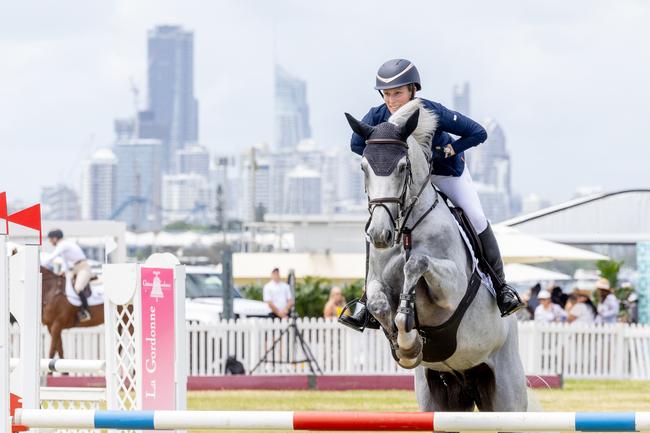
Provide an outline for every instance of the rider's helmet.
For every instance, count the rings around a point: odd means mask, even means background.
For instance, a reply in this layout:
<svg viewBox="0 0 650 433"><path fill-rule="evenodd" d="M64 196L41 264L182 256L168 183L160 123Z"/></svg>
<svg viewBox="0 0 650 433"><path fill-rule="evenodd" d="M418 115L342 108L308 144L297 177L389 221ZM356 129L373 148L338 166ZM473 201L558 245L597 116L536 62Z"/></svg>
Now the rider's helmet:
<svg viewBox="0 0 650 433"><path fill-rule="evenodd" d="M417 91L421 90L420 77L417 69L413 63L405 59L393 59L384 63L379 69L376 76L376 84L375 89L379 91L398 87L410 84L414 84Z"/></svg>
<svg viewBox="0 0 650 433"><path fill-rule="evenodd" d="M62 239L63 237L63 232L59 229L54 229L49 232L47 236L48 239L54 238L58 239Z"/></svg>

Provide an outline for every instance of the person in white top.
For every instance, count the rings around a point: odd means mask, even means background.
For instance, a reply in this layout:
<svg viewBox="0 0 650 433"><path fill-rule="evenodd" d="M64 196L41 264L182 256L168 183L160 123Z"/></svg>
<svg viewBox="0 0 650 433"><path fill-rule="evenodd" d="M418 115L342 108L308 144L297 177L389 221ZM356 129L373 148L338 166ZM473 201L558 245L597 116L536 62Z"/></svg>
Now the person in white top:
<svg viewBox="0 0 650 433"><path fill-rule="evenodd" d="M290 286L280 280L279 268L273 268L271 275L271 280L263 287L263 299L269 306L271 308L273 317L282 318L288 317L294 302Z"/></svg>
<svg viewBox="0 0 650 433"><path fill-rule="evenodd" d="M536 308L534 314L534 321L540 323L548 323L564 321L566 318L566 313L560 306L551 302L551 294L546 290L539 291L538 298L540 303Z"/></svg>
<svg viewBox="0 0 650 433"><path fill-rule="evenodd" d="M598 290L600 302L597 308L598 315L597 320L598 323L616 323L620 307L620 302L614 294L609 281L605 278L600 278L596 284L596 289Z"/></svg>
<svg viewBox="0 0 650 433"><path fill-rule="evenodd" d="M55 248L53 252L44 258L41 264L46 267L50 267L54 259L60 257L64 263L64 269L71 274L74 289L78 294L82 304L78 313L78 321L83 322L90 320L91 316L88 310L88 303L85 295L83 291L89 283L92 277L91 270L85 255L79 246L75 242L63 239L63 232L58 229L48 232L48 240Z"/></svg>
<svg viewBox="0 0 650 433"><path fill-rule="evenodd" d="M572 298L575 298L575 302L567 308L568 313L568 317L567 321L570 323L590 325L595 322L596 314L596 310L590 299L590 292L583 290L575 289Z"/></svg>

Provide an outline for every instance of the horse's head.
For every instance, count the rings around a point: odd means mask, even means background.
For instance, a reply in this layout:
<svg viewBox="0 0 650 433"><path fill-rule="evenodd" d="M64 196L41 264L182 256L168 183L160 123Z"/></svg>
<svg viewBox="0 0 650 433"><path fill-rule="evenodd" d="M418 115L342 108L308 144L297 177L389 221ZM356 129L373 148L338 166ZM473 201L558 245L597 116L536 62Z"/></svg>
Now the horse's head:
<svg viewBox="0 0 650 433"><path fill-rule="evenodd" d="M397 230L401 212L405 205L407 190L412 177L407 140L418 125L419 109L415 109L403 125L390 122L385 122L373 127L357 120L346 112L346 117L353 131L361 136L366 142L361 165L364 175L365 189L368 199L370 217L366 229L367 238L375 248L381 249L391 247L399 240Z"/></svg>

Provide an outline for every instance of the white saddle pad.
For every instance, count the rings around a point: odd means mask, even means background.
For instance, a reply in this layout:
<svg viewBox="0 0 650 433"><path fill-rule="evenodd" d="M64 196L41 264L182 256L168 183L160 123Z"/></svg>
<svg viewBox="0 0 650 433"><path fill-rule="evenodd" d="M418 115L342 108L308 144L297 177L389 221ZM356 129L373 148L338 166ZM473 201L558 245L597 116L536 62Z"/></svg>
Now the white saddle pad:
<svg viewBox="0 0 650 433"><path fill-rule="evenodd" d="M100 283L93 284L91 281L91 286L92 294L87 300L89 306L93 306L103 304L104 300L104 294L103 285ZM78 295L73 288L71 278L66 275L66 296L69 302L73 305L78 307L81 306L81 301Z"/></svg>

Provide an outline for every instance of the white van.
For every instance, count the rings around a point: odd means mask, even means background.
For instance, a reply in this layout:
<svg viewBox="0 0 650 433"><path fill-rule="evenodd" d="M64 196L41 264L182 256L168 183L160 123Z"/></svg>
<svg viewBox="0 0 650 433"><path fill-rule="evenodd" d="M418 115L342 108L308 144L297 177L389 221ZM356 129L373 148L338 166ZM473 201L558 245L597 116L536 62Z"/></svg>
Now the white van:
<svg viewBox="0 0 650 433"><path fill-rule="evenodd" d="M214 266L186 266L186 320L196 323L208 323L220 320L223 309L223 287L220 269ZM233 288L233 311L235 318L262 317L267 318L271 312L269 306L263 302L243 298L237 289Z"/></svg>

